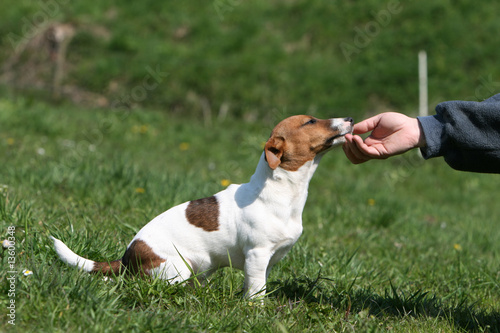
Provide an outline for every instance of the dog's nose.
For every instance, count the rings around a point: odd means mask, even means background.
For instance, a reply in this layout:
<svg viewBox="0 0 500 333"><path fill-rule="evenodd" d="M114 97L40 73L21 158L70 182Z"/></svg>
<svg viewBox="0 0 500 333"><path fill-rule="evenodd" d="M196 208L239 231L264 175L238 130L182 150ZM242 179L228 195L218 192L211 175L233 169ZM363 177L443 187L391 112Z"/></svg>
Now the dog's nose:
<svg viewBox="0 0 500 333"><path fill-rule="evenodd" d="M347 117L343 119L345 120L343 121L353 123L354 121L352 117Z"/></svg>

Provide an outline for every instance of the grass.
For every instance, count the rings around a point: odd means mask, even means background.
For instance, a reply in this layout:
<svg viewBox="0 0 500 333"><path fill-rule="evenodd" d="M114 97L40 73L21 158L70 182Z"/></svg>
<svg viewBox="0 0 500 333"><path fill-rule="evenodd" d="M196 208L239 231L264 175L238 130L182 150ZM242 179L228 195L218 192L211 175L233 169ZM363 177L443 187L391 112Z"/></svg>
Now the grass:
<svg viewBox="0 0 500 333"><path fill-rule="evenodd" d="M0 60L2 64L0 102L0 238L4 240L15 226L16 327L9 325L9 251L0 252L0 331L57 332L76 331L160 331L341 332L362 331L429 332L500 331L500 243L498 189L494 176L454 172L439 159L423 162L415 151L393 159L353 167L340 150L328 154L312 181L304 217L304 234L286 258L273 269L269 283L270 293L263 306L241 298L242 273L228 268L218 271L205 287L186 288L146 279L126 278L107 281L67 267L57 259L47 236L56 235L81 255L97 260L118 259L139 228L168 207L220 191L229 183L248 182L272 126L288 115L307 112L322 117L351 116L358 120L370 114L387 110L416 110L417 98L417 52L424 48L428 54L430 104L452 99L481 100L498 91L497 45L492 38L500 28L497 16L499 3L412 1L391 2L243 1L216 0L203 3L190 0L162 5L155 1L129 2L118 0L99 3L21 0L0 2ZM107 106L92 111L50 97L48 77L53 65L44 49L21 55L10 80L2 81L6 64L16 48L43 26L44 12L53 21L73 25L76 33L68 48L63 84L81 104ZM366 27L373 27L392 2L401 5L377 31L360 37ZM341 44L358 50L346 57ZM32 270L33 275L23 276L22 269Z"/></svg>
<svg viewBox="0 0 500 333"><path fill-rule="evenodd" d="M0 230L2 239L6 239L9 225L15 227L16 312L15 327L8 324L9 285L8 254L1 251L0 294L0 330L26 332L107 331L154 332L158 331L335 332L367 331L422 332L456 332L477 331L498 332L500 325L500 232L496 218L500 213L495 176L455 172L439 160L422 161L414 152L382 162L376 161L360 166L351 165L340 150L328 153L311 182L309 199L304 212L304 233L292 250L271 272L268 288L271 292L262 305L242 298L242 272L227 268L218 271L205 286L188 288L150 279L127 277L104 281L101 276L84 274L59 262L47 236L55 235L80 254L96 260L110 260L120 258L127 244L140 227L167 208L185 201L210 195L224 188L221 182L245 183L253 172L262 148L272 126L283 114L271 114L268 121L246 122L233 120L215 121L209 127L201 121L190 121L154 111L125 113L51 106L22 99L14 100L0 99L0 182L3 186L0 198ZM30 269L34 275L23 276L22 269Z"/></svg>
<svg viewBox="0 0 500 333"><path fill-rule="evenodd" d="M20 0L0 2L0 64L4 64L18 46L23 44L43 23L58 22L73 25L76 34L68 47L66 73L63 84L69 88L92 93L92 98L75 96L80 102L90 99L87 103L93 105L99 100L112 106L134 108L141 107L160 107L172 113L201 117L204 110L216 115L226 108L228 114L240 117L264 116L269 110L286 108L295 113L307 110L327 116L329 112L343 110L357 119L367 112L416 109L418 102L418 80L417 53L424 49L428 52L429 75L429 100L432 105L445 100L460 99L481 100L498 91L500 71L497 54L497 43L491 38L500 32L500 23L496 15L500 8L500 3L493 1L479 5L471 0L437 2L432 0L410 1L395 1L333 2L300 0L288 1L254 1L212 0L203 2L191 0L166 4L150 1L134 2L115 0L100 3ZM18 87L26 75L50 70L53 62L45 61L32 68L13 73L14 80L6 87L0 85L0 92L16 96L32 95L47 99L50 80L40 82L40 75ZM154 88L140 94L149 67L165 74ZM47 50L39 46L33 51L41 58ZM342 45L348 45L349 52L345 56ZM34 92L41 85L46 88ZM148 85L156 83L149 79Z"/></svg>

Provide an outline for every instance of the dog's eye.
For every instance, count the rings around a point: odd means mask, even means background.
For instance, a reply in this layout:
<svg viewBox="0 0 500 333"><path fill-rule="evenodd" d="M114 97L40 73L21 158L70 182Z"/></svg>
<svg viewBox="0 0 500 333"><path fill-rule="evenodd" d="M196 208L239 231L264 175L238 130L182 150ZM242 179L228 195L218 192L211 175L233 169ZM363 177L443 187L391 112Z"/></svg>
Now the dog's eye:
<svg viewBox="0 0 500 333"><path fill-rule="evenodd" d="M306 125L315 124L317 121L315 118L310 119L308 122L307 122L303 125Z"/></svg>

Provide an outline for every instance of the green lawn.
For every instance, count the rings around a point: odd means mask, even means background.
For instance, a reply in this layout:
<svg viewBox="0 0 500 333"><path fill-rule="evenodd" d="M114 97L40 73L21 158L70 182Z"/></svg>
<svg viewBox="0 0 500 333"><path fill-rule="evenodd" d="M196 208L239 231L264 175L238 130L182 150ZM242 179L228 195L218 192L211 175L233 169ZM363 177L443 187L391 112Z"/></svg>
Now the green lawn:
<svg viewBox="0 0 500 333"><path fill-rule="evenodd" d="M497 176L455 172L439 159L423 162L414 150L401 157L354 166L349 163L339 148L325 157L311 183L309 198L304 214L304 233L290 253L272 271L269 282L270 293L263 305L241 298L242 272L225 268L214 275L206 286L190 288L147 279L126 278L104 281L101 276L84 274L61 263L52 248L48 235L59 237L81 255L98 261L120 258L127 244L142 225L171 206L215 193L229 183L246 182L252 174L272 126L287 114L276 112L253 122L211 119L211 124L154 111L128 113L105 110L90 111L68 106L55 107L20 98L0 100L0 239L9 237L8 231L15 228L15 297L10 297L9 253L1 251L0 294L0 331L39 332L95 331L250 332L383 332L424 332L499 331L500 323L500 212ZM15 299L15 326L8 324L9 304ZM31 270L33 275L23 276L23 269Z"/></svg>
<svg viewBox="0 0 500 333"><path fill-rule="evenodd" d="M112 0L103 2L18 0L0 1L0 239L15 238L15 246L0 252L0 331L38 332L103 331L330 332L377 331L420 332L500 331L500 238L497 176L455 172L440 159L424 161L413 151L401 157L354 166L348 162L340 148L326 156L311 183L309 199L304 212L304 232L297 245L271 272L268 296L263 305L242 299L242 273L228 268L217 272L205 287L188 288L128 277L105 282L100 276L84 274L59 262L48 236L58 236L79 254L97 260L118 259L133 236L144 224L173 205L214 194L229 184L249 181L268 135L275 124L291 114L310 113L319 117L352 116L357 121L377 112L392 110L414 113L418 101L417 54L422 48L428 52L430 105L450 99L481 100L499 91L498 42L500 2L454 1L251 1L222 0L173 2ZM51 94L55 64L48 51L51 42L41 34L52 23L70 25L75 33L66 52L61 98Z"/></svg>

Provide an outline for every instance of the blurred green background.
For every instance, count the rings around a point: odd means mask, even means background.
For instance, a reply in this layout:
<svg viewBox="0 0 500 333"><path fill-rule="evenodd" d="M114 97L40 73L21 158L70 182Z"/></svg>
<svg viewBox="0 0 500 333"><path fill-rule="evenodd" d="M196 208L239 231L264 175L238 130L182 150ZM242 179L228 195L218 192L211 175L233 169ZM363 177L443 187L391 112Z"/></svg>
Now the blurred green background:
<svg viewBox="0 0 500 333"><path fill-rule="evenodd" d="M2 67L0 94L12 98L20 95L59 103L68 101L84 107L121 108L152 108L175 114L208 118L231 116L248 120L265 119L269 112L278 110L282 114L312 113L320 116L349 115L358 120L367 115L388 110L414 113L418 106L418 52L423 49L428 53L429 76L429 102L431 111L439 101L458 99L482 100L500 91L500 72L497 37L500 33L499 2L479 2L470 0L442 1L307 1L303 0L263 1L222 0L161 2L148 0L137 2L118 0L95 2L56 0L20 1L4 0L0 4L0 63ZM55 27L60 35L66 31L67 38L58 43L49 31Z"/></svg>

